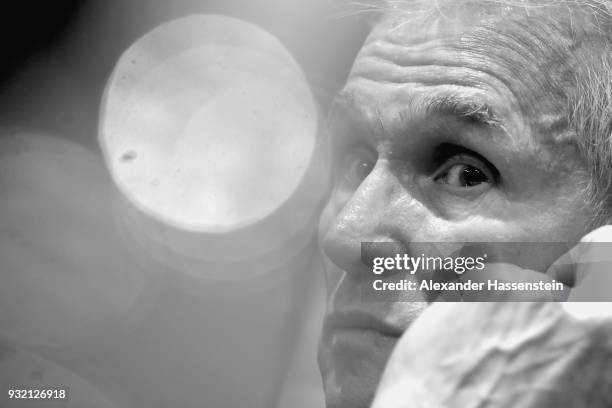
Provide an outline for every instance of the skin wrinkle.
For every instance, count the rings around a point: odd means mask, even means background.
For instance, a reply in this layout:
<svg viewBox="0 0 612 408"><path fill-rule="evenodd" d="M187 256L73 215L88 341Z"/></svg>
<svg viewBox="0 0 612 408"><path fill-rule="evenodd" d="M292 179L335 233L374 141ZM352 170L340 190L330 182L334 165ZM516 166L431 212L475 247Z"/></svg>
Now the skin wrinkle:
<svg viewBox="0 0 612 408"><path fill-rule="evenodd" d="M458 45L448 47L457 51L461 54L459 60L474 69L473 71L465 70L469 74L474 73L475 78L466 79L466 83L471 79L477 86L480 81L485 82L496 79L503 83L507 89L512 85L506 80L504 80L504 76L510 76L512 71L518 66L528 66L531 61L538 58L549 58L536 55L533 51L528 57L524 57L515 50L515 58L508 58L503 55L495 55L495 59L487 56L491 54L491 48L495 49L514 50L520 37L515 38L509 37L507 41L499 41L496 45L490 38L503 37L502 33L496 32L477 32L468 36L464 35ZM425 66L430 60L441 66L451 66L457 62L447 63L441 58L426 52L426 47L413 46L403 47L394 44L398 42L390 35L385 37L385 42L378 41L373 45L374 55L388 57L396 64L402 66L415 66L419 63ZM547 91L545 98L541 98L536 105L533 100L533 88L540 89L556 89L546 77L542 78L527 73L523 76L534 83L530 86L514 91L521 96L512 100L527 100L525 105L530 105L529 109L533 110L533 105L542 106L542 100L564 100L558 96L563 92ZM543 131L552 128L549 124L536 126ZM430 41L433 46L442 44L442 41ZM563 53L557 51L555 59L560 59ZM404 73L403 77L410 77L411 71ZM393 80L400 82L404 78L398 77ZM505 96L512 95L510 90ZM415 50L419 51L415 57L414 53ZM528 53L527 48L522 54ZM536 82L535 78L542 79ZM526 45L530 40L525 40ZM500 70L503 74L499 74Z"/></svg>
<svg viewBox="0 0 612 408"><path fill-rule="evenodd" d="M445 404L452 405L453 400L462 390L469 389L472 384L479 384L478 377L483 375L481 364L503 366L502 370L494 369L486 373L490 375L493 373L497 374L496 380L486 383L489 387L485 393L488 397L480 400L480 406L486 402L496 401L495 390L502 386L501 391L507 391L503 386L505 377L517 375L511 369L513 363L528 347L536 347L540 344L549 344L549 340L557 337L556 330L560 325L561 316L557 316L557 320L546 320L547 325L533 328L514 341L510 344L505 343L503 339L488 339L488 345L483 345L478 356L472 356L471 363L459 377L461 380L450 388ZM540 354L541 360L527 362L530 366L537 365L545 365L550 366L549 373L555 374L554 365L550 365L551 357ZM569 339L562 344L556 346L561 348L576 349L576 344ZM454 363L450 362L446 370L452 367ZM548 350L552 357L557 356ZM522 361L517 364L521 365L526 363Z"/></svg>
<svg viewBox="0 0 612 408"><path fill-rule="evenodd" d="M555 325L551 321L547 326L541 327L524 334L518 341L512 344L507 344L503 343L504 339L488 339L488 346L478 350L481 352L478 356L473 356L473 364L467 366L467 370L460 377L462 380L454 385L454 389L450 396L459 394L462 389L468 387L473 379L477 377L481 369L480 365L483 361L487 364L496 364L499 360L494 356L502 357L506 360L511 360L515 358L521 354L525 348L540 344L546 344L547 340L553 338ZM501 383L501 378L507 374L507 370L493 370L501 376L491 385L495 385ZM511 362L507 361L505 365ZM450 366L454 365L451 362Z"/></svg>
<svg viewBox="0 0 612 408"><path fill-rule="evenodd" d="M482 98L480 94L476 95L474 99L457 98L456 96L448 96L443 92L431 92L430 97L424 92L424 98L418 101L419 107L414 106L414 101L408 101L407 104L412 106L408 111L416 109L424 111L429 115L436 113L441 114L458 114L465 117L470 121L477 122L487 126L497 127L505 133L510 134L500 120L485 102L475 102ZM358 109L359 104L355 98L351 97L351 92L344 89L335 101L333 111L336 112L341 105ZM407 92L410 91L409 86L430 87L436 83L422 83L416 84L389 82L385 80L378 80L362 77L355 77L355 81L362 80L370 80L376 83L381 83L387 85L394 86L398 89L402 89ZM391 134L391 130L383 124L384 117L381 113L381 109L377 106L375 110L377 118L376 119L380 125L378 130L383 130L379 134L383 136ZM398 122L401 124L409 123L410 118L404 116L404 111L399 111L400 118ZM460 86L453 86L456 92L461 91ZM489 93L494 93L494 89L488 87ZM467 92L463 91L464 97ZM403 125L399 127L403 129Z"/></svg>
<svg viewBox="0 0 612 408"><path fill-rule="evenodd" d="M567 61L571 59L569 52L565 46L556 47L558 44L564 42L567 34L557 29L544 33L537 30L531 30L531 36L536 38L540 49L534 57L532 64L536 61L546 61L545 65L539 64L537 69L543 74L542 90L549 90L544 95L545 99L537 100L541 103L546 100L553 101L552 106L548 107L552 110L556 108L567 99L567 97L564 89L567 84L558 82L560 81L556 78L558 72L567 72ZM524 24L518 23L526 32L530 32L528 27ZM548 25L543 25L542 30L551 27ZM551 41L554 45L550 45ZM559 101L561 103L553 103ZM555 41L550 40L555 39Z"/></svg>
<svg viewBox="0 0 612 408"><path fill-rule="evenodd" d="M478 350L480 353L478 358L468 360L473 363L468 367L467 371L477 371L479 364L483 361L491 361L492 359L499 363L499 359L495 359L491 357L491 353L501 357L507 357L507 351L518 353L517 344L513 344L507 347L499 347L490 340L490 345ZM531 331L522 336L525 342L521 342L520 346L525 347L525 345L533 343L537 345L536 339L542 339L542 335L547 336L552 336L554 331L557 329L559 321L558 319L549 321L545 329L537 327L535 331ZM498 373L498 380L492 383L487 383L490 387L486 394L489 402L498 401L495 392L490 391L502 380L504 375L516 375L513 371L509 371L510 367L502 372L493 369L492 373ZM461 391L462 388L467 389L473 384L463 376L458 376L464 380L461 384L453 384L449 396L441 396L448 403L453 401L449 400L450 396L455 395L461 395L455 391ZM576 350L576 344L570 337L559 346L562 347L568 346ZM442 366L436 372L447 373L452 368L453 362L450 362L448 366ZM458 361L463 362L462 356L457 356ZM486 326L481 329L487 330ZM533 364L533 362L528 361L528 363ZM471 402L476 403L473 399ZM505 395L506 399L509 396ZM449 406L454 405L449 403Z"/></svg>
<svg viewBox="0 0 612 408"><path fill-rule="evenodd" d="M570 41L572 30L568 33L563 24L549 19L546 23L535 27L522 22L520 20L509 23L518 26L514 34L506 34L495 28L499 19L484 25L468 35L463 35L461 42L457 49L464 52L464 57L480 62L485 58L487 63L483 64L488 72L497 71L501 65L507 72L512 72L518 66L530 66L535 61L541 60L550 62L544 67L539 67L539 71L547 74L540 76L533 76L526 72L525 78L534 82L533 86L541 90L548 90L537 101L533 100L535 93L530 86L520 91L520 100L530 101L526 105L534 105L542 106L549 101L556 101L555 105L549 108L557 109L566 98L563 85L568 83L570 69L564 69L562 73L557 73L560 67L568 65L562 62L566 60L572 49ZM514 58L506 58L503 54L493 59L487 57L492 49L504 49L508 55L512 54ZM399 42L390 35L387 40L393 44ZM545 131L547 126L537 126L540 130ZM489 44L497 40L498 44ZM482 51L476 53L467 50ZM555 73L550 69L555 66ZM507 40L501 42L502 37ZM524 33L530 34L525 37Z"/></svg>
<svg viewBox="0 0 612 408"><path fill-rule="evenodd" d="M502 67L492 61L496 65L486 64L481 64L479 59L491 52L490 49L478 54L470 55L470 48L481 45L470 42L463 44L464 40L457 44L448 39L424 42L430 47L402 47L398 40L394 39L395 36L387 35L383 44L381 41L380 45L391 44L381 49L373 47L375 55L383 54L383 56L391 60L398 65L403 66L418 66L429 65L466 67L476 72L483 73L477 76L478 80L485 75L490 78L493 86L503 84L505 88L510 91L503 95L508 98L512 98L512 103L516 102L516 98L512 94L510 84L502 77L511 75L513 70ZM458 53L455 58L450 58L445 51L454 51ZM505 68L502 76L498 72L498 68Z"/></svg>
<svg viewBox="0 0 612 408"><path fill-rule="evenodd" d="M583 339L578 339L575 343L570 345L567 350L563 353L565 362L553 361L548 367L547 373L549 378L544 379L546 383L551 384L555 383L554 379L568 378L568 373L565 366L575 364L578 366L577 361L584 358L585 354L585 343ZM556 394L555 389L535 386L532 388L543 390L548 392L537 394L532 398L534 402L528 406L536 406L550 403L551 399L554 399ZM582 403L581 398L585 393L579 386L576 386L577 391L574 395L578 396L578 400L574 400L569 406L577 406L576 403ZM565 404L570 401L564 401ZM570 383L569 386L574 385Z"/></svg>
<svg viewBox="0 0 612 408"><path fill-rule="evenodd" d="M486 101L484 97L487 93L488 87L483 86L478 88L484 93L474 93L473 98L464 97L470 91L470 85L475 81L468 79L464 81L453 81L456 83L452 87L458 91L464 88L463 98L444 95L444 92L433 92L431 97L424 97L417 102L422 106L417 109L431 115L436 114L457 115L465 118L467 122L479 123L492 128L497 128L505 133L512 139L512 136L505 125L501 117L497 115L495 110ZM442 78L433 78L429 80L422 78L423 82L401 82L401 78L392 81L365 76L361 76L359 79L365 80L396 87L407 91L411 87L415 87L425 88L445 85L447 90L451 87L448 80L446 81ZM408 122L409 118L404 117L399 121ZM454 69L446 69L445 72L454 72ZM467 71L458 67L457 71L462 72ZM419 67L419 70L423 68L427 69L429 67ZM492 90L487 94L493 94ZM388 129L384 133L389 134ZM468 77L467 73L463 78ZM380 122L380 112L378 112ZM410 76L407 72L406 77ZM433 69L429 69L430 73Z"/></svg>
<svg viewBox="0 0 612 408"><path fill-rule="evenodd" d="M423 114L456 115L464 117L469 121L477 121L481 125L493 127L503 131L508 137L513 138L509 131L505 127L502 121L491 108L494 102L487 102L487 95L497 94L498 98L502 98L500 94L489 87L482 89L471 86L470 81L456 80L439 80L434 76L428 80L427 78L419 78L424 82L402 82L394 80L380 79L365 77L359 73L351 78L356 83L366 80L376 86L381 84L393 87L403 93L414 93L418 96L405 101L405 109L398 112L399 118L394 126L385 125L385 133L380 136L391 135L396 136L404 130L406 124L419 119L413 114L409 115L405 112L419 112ZM341 96L336 102L355 109L359 109L359 100L349 96L353 90L348 88L343 91ZM465 70L459 69L451 69L446 71L461 76ZM379 122L385 118L380 115L380 108L376 108ZM418 67L419 72L429 67ZM500 109L501 113L509 109ZM457 98L456 93L463 96Z"/></svg>
<svg viewBox="0 0 612 408"><path fill-rule="evenodd" d="M447 74L454 79L454 84L462 86L471 86L479 89L497 93L503 82L497 78L485 72L463 66L455 65L448 63L439 62L435 65L431 65L426 61L422 61L416 62L412 65L402 65L377 57L368 56L365 60L371 62L371 67L366 64L359 70L355 70L355 75L368 79L392 84L405 85L412 83L423 85L449 84L448 79L440 75ZM385 72L385 79L376 75L380 72L379 65L389 65L390 71ZM504 96L510 97L511 93L503 92ZM491 84L497 84L498 86L491 86Z"/></svg>
<svg viewBox="0 0 612 408"><path fill-rule="evenodd" d="M473 59L480 64L491 67L495 70L500 66L505 73L514 70L515 74L518 66L519 74L525 85L518 88L511 88L517 96L517 100L521 101L521 109L525 117L527 109L532 113L535 106L540 113L547 113L562 106L562 102L557 102L562 96L561 101L565 100L565 97L551 81L548 74L550 65L528 70L520 69L524 67L533 67L534 62L541 58L549 58L542 56L538 56L534 51L522 46L521 42L529 43L530 39L524 39L508 34L483 31L474 34L470 41L466 39L465 48L472 50L465 53L474 53ZM489 52L492 49L513 50L500 55Z"/></svg>

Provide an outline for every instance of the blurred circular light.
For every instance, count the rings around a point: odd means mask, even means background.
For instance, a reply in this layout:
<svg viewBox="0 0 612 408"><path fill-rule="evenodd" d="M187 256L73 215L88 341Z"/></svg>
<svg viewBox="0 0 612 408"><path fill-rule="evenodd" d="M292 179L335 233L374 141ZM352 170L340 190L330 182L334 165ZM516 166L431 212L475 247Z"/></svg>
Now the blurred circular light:
<svg viewBox="0 0 612 408"><path fill-rule="evenodd" d="M314 153L318 128L317 109L308 84L297 63L276 38L252 24L230 17L211 15L187 16L161 25L138 40L121 56L108 83L102 105L99 139L106 162L118 187L137 208L154 218L181 230L211 233L227 233L251 226L273 214L295 194L307 171Z"/></svg>

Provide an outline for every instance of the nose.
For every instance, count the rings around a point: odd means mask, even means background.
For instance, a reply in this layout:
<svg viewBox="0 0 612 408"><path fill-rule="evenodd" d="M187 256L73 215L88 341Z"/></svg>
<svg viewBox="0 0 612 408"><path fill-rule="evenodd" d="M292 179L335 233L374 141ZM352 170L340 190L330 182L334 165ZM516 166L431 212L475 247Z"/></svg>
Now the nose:
<svg viewBox="0 0 612 408"><path fill-rule="evenodd" d="M395 178L386 168L385 163L379 161L371 172L352 195L338 214L331 222L330 226L322 239L322 249L332 263L355 279L361 274L369 273L369 269L361 260L361 242L393 242L391 230L385 226L389 224L388 219L391 215L392 204L399 193L399 187Z"/></svg>

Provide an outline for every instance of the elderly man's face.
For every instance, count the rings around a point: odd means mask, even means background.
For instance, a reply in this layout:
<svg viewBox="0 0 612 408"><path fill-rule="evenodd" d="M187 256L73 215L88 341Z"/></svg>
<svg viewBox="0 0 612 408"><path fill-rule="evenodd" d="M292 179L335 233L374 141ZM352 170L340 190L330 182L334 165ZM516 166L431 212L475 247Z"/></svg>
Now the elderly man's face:
<svg viewBox="0 0 612 408"><path fill-rule="evenodd" d="M401 245L410 254L412 242L496 242L576 242L584 232L593 214L583 199L584 166L569 133L558 91L571 84L560 67L565 60L550 45L557 41L553 30L529 31L530 24L492 22L476 28L467 15L451 24L441 20L423 27L383 18L374 28L356 60L346 85L339 95L331 115L336 171L335 187L321 224L322 246L327 257L326 270L330 284L329 310L320 347L320 359L328 407L368 407L381 374L395 341L428 304L419 293L405 292L401 302L387 303L362 301L359 290L369 283L370 270L360 262L360 243L366 241L390 241ZM543 262L550 262L557 254L543 255ZM386 279L406 278L395 274Z"/></svg>

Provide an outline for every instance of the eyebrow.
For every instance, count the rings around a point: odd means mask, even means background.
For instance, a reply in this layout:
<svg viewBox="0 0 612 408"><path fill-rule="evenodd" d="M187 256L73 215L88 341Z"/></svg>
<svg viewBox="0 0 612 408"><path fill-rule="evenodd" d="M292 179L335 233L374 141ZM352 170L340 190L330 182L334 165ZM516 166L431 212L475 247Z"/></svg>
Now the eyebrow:
<svg viewBox="0 0 612 408"><path fill-rule="evenodd" d="M475 125L482 128L497 131L509 138L514 139L507 127L507 123L487 101L477 95L463 95L443 93L435 95L420 95L413 99L412 103L413 109L408 108L409 112L414 109L424 115L440 115L455 118L469 125ZM329 111L329 119L334 117L345 109L349 111L360 111L358 102L354 97L353 93L342 89L335 97ZM405 111L400 113L404 126L412 121L411 115ZM345 134L335 134L334 140L338 142L344 139ZM376 111L382 125L380 112Z"/></svg>
<svg viewBox="0 0 612 408"><path fill-rule="evenodd" d="M485 127L500 129L506 131L503 120L496 114L494 109L489 105L482 101L454 96L443 96L430 99L425 102L425 109L428 114L438 114L454 116L463 120Z"/></svg>

